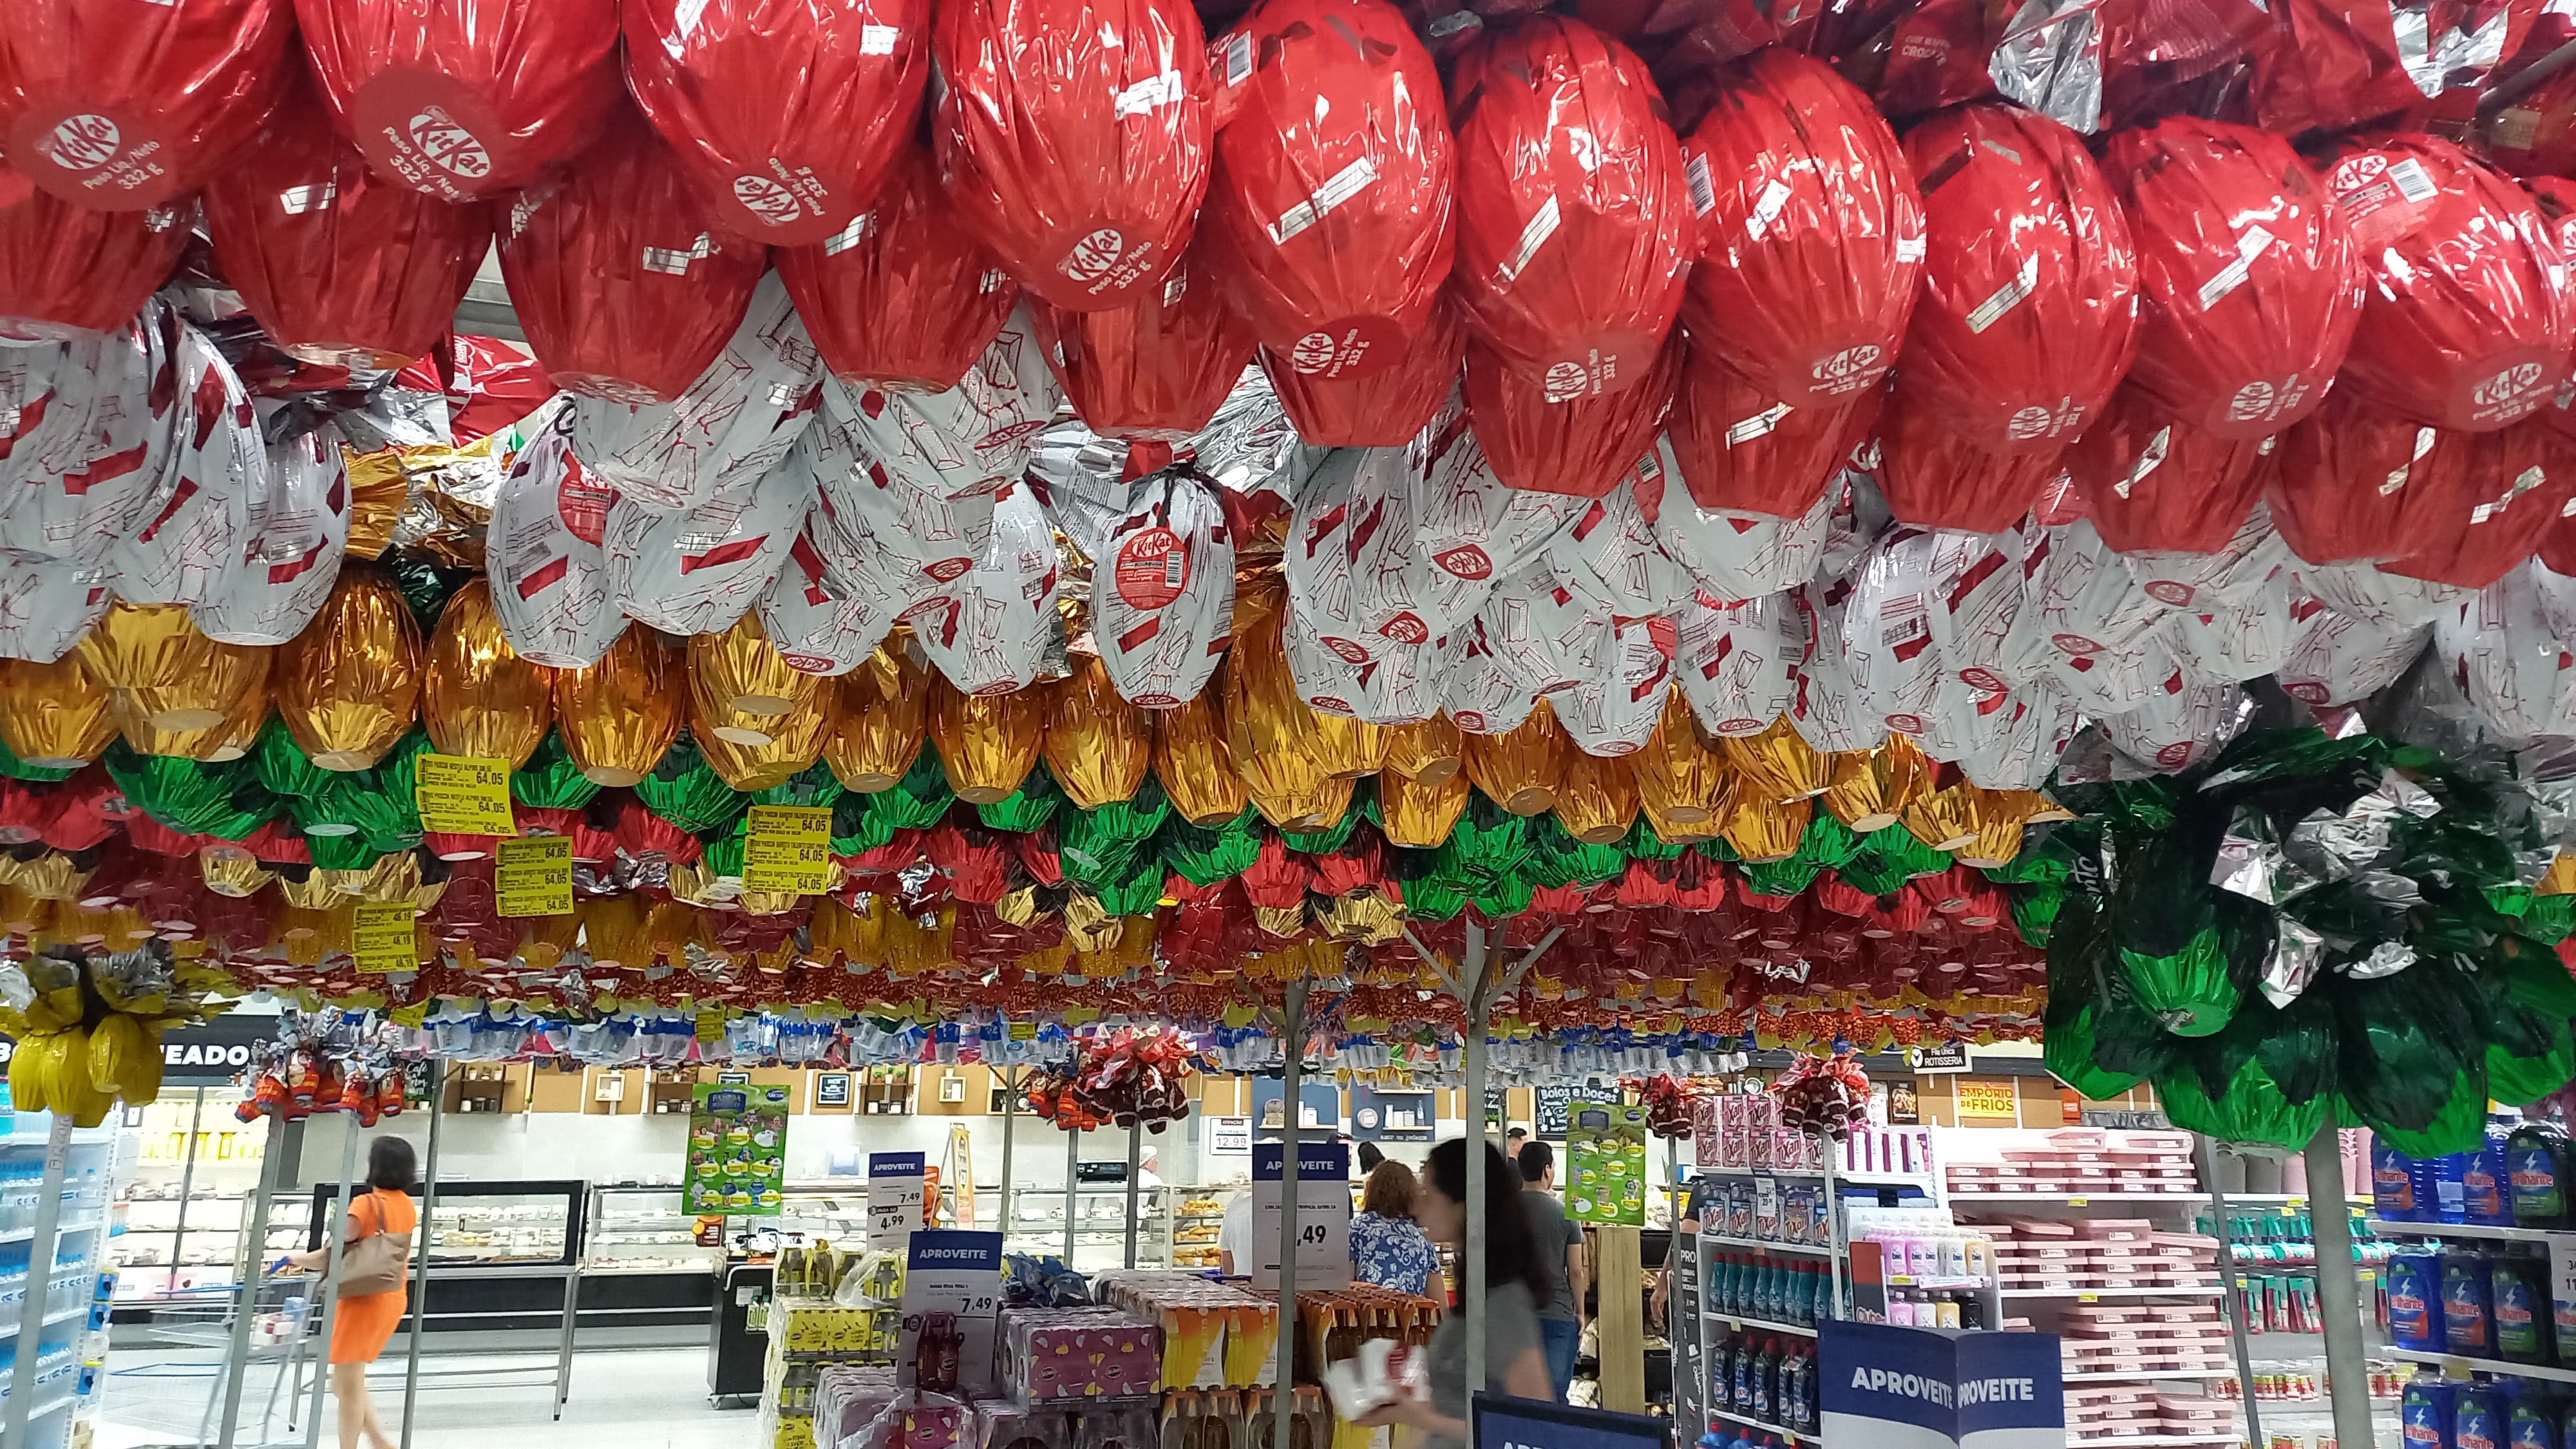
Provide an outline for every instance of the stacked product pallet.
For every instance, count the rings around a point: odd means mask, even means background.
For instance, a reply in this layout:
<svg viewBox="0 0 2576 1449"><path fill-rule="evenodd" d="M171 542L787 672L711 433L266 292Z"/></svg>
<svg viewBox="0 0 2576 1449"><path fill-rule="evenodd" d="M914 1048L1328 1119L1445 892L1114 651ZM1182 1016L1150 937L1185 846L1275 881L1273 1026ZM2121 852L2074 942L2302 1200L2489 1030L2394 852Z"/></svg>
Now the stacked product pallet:
<svg viewBox="0 0 2576 1449"><path fill-rule="evenodd" d="M2116 1374L2147 1379L2158 1373L2223 1372L2233 1366L2228 1332L2214 1304L2171 1305L2153 1304L2078 1304L2066 1309L2059 1331L2065 1372L2070 1378Z"/></svg>

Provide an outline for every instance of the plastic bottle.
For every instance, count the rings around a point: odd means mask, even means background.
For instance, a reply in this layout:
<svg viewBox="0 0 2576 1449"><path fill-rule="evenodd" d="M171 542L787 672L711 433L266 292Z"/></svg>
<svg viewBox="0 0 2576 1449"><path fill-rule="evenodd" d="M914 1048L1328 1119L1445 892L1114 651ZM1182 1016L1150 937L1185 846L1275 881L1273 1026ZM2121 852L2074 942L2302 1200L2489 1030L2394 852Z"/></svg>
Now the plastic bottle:
<svg viewBox="0 0 2576 1449"><path fill-rule="evenodd" d="M1740 1416L1749 1414L1753 1400L1752 1377L1758 1352L1757 1344L1749 1337L1740 1342L1733 1361L1730 1397L1733 1411Z"/></svg>
<svg viewBox="0 0 2576 1449"><path fill-rule="evenodd" d="M2538 1391L2541 1385L2524 1381L2513 1394L2507 1430L2510 1449L2558 1449L2562 1440L2554 1402Z"/></svg>
<svg viewBox="0 0 2576 1449"><path fill-rule="evenodd" d="M2438 1254L2430 1251L2412 1250L2392 1254L2387 1261L2387 1287L2389 1307L2389 1334L2396 1348L2429 1352L2441 1351L2443 1338L2440 1299L2440 1262Z"/></svg>
<svg viewBox="0 0 2576 1449"><path fill-rule="evenodd" d="M2494 1325L2495 1355L2509 1362L2543 1365L2551 1361L2552 1317L2548 1275L2545 1263L2517 1249L2507 1249L2490 1257L2490 1304Z"/></svg>
<svg viewBox="0 0 2576 1449"><path fill-rule="evenodd" d="M1942 1295L1936 1307L1936 1327L1955 1330L1961 1328L1961 1315L1960 1294L1950 1293Z"/></svg>
<svg viewBox="0 0 2576 1449"><path fill-rule="evenodd" d="M1777 1423L1776 1402L1777 1367L1780 1354L1779 1339L1773 1338L1766 1341L1758 1357L1754 1379L1754 1400L1751 1415L1766 1422Z"/></svg>
<svg viewBox="0 0 2576 1449"><path fill-rule="evenodd" d="M2447 1224L2461 1224L2466 1221L2465 1174L2469 1153L2453 1153L2433 1159L2431 1200L2434 1212L2432 1220Z"/></svg>
<svg viewBox="0 0 2576 1449"><path fill-rule="evenodd" d="M1710 1311L1722 1314L1732 1314L1733 1254L1720 1252L1708 1255L1707 1274L1703 1287L1704 1301Z"/></svg>
<svg viewBox="0 0 2576 1449"><path fill-rule="evenodd" d="M1886 1319L1891 1326L1912 1327L1914 1323L1912 1303L1902 1289L1889 1289L1887 1293Z"/></svg>
<svg viewBox="0 0 2576 1449"><path fill-rule="evenodd" d="M2456 1391L2453 1444L2452 1449L2504 1449L2507 1421L2501 1388L2492 1382L2475 1382L2460 1385Z"/></svg>
<svg viewBox="0 0 2576 1449"><path fill-rule="evenodd" d="M2515 1225L2528 1228L2554 1228L2568 1225L2570 1144L2565 1133L2549 1122L2527 1121L2516 1127L2507 1137L2506 1154Z"/></svg>
<svg viewBox="0 0 2576 1449"><path fill-rule="evenodd" d="M2456 1405L2455 1386L2428 1369L2420 1369L2402 1390L2400 1412L2404 1449L2456 1449L2453 1436Z"/></svg>
<svg viewBox="0 0 2576 1449"><path fill-rule="evenodd" d="M1807 1427L1804 1421L1803 1407L1806 1389L1807 1357L1802 1345L1793 1342L1784 1354L1780 1364L1775 1406L1779 1416L1777 1422L1795 1432L1804 1432Z"/></svg>
<svg viewBox="0 0 2576 1449"><path fill-rule="evenodd" d="M2506 1152L2507 1129L2499 1118L2488 1118L2481 1147L2467 1154L2463 1167L2463 1210L2466 1223L2490 1226L2510 1226L2513 1221L2510 1176Z"/></svg>
<svg viewBox="0 0 2576 1449"><path fill-rule="evenodd" d="M2423 1220L2422 1200L2416 1194L2415 1162L2374 1133L2370 1138L2369 1149L2374 1215L2386 1221L2410 1222Z"/></svg>
<svg viewBox="0 0 2576 1449"><path fill-rule="evenodd" d="M2493 1357L2494 1333L2489 1293L2489 1274L2483 1253L2473 1249L2446 1248L2441 1255L2441 1300L2445 1351L2472 1357Z"/></svg>

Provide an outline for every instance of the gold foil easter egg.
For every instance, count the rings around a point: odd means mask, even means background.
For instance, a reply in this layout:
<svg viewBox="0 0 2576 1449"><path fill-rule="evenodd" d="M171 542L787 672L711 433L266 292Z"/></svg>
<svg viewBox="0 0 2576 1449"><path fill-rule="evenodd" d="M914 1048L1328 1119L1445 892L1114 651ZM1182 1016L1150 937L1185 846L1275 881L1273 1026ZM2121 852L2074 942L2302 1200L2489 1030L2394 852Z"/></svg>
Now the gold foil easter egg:
<svg viewBox="0 0 2576 1449"><path fill-rule="evenodd" d="M1826 808L1855 833L1868 833L1896 823L1902 810L1931 786L1932 764L1909 735L1893 734L1875 749L1838 752L1831 757L1831 780L1821 798Z"/></svg>
<svg viewBox="0 0 2576 1449"><path fill-rule="evenodd" d="M504 636L486 578L478 576L464 584L446 603L428 645L423 691L423 720L436 750L445 754L505 759L514 768L524 764L542 741L554 718L553 670L521 659Z"/></svg>
<svg viewBox="0 0 2576 1449"><path fill-rule="evenodd" d="M1596 757L1577 750L1568 753L1565 773L1553 810L1559 824L1578 839L1590 844L1613 844L1627 837L1640 809L1639 796L1631 766L1625 757Z"/></svg>
<svg viewBox="0 0 2576 1449"><path fill-rule="evenodd" d="M1195 825L1212 826L1236 819L1250 801L1245 786L1233 765L1217 703L1223 691L1220 681L1175 708L1155 712L1154 770L1167 798L1182 818Z"/></svg>
<svg viewBox="0 0 2576 1449"><path fill-rule="evenodd" d="M108 693L75 651L48 665L18 659L0 660L0 738L22 761L51 768L74 767L96 758L115 734Z"/></svg>
<svg viewBox="0 0 2576 1449"><path fill-rule="evenodd" d="M316 766L340 772L370 768L414 721L419 697L421 641L407 602L381 567L351 561L342 571L322 609L297 639L281 648L272 676L276 703L295 740Z"/></svg>
<svg viewBox="0 0 2576 1449"><path fill-rule="evenodd" d="M1323 740L1326 724L1298 693L1285 656L1282 633L1285 589L1276 579L1247 580L1238 590L1232 643L1222 675L1226 743L1245 790L1267 819L1280 828L1308 828L1327 802L1327 782L1335 773L1325 765L1325 753L1358 754L1356 735L1337 733L1337 743Z"/></svg>
<svg viewBox="0 0 2576 1449"><path fill-rule="evenodd" d="M1724 819L1722 833L1730 846L1746 861L1759 863L1784 859L1796 851L1812 815L1812 801L1803 798L1784 802L1738 791Z"/></svg>
<svg viewBox="0 0 2576 1449"><path fill-rule="evenodd" d="M132 605L120 602L111 606L76 649L93 674L105 687L127 692L132 712L163 732L184 732L215 728L227 720L230 706L253 679L269 670L266 647L222 644L201 634L182 605Z"/></svg>
<svg viewBox="0 0 2576 1449"><path fill-rule="evenodd" d="M761 717L760 740L747 744L725 730L723 721L744 719L738 712L711 718L693 672L690 693L692 735L711 767L733 789L750 792L782 784L820 758L831 712L838 699L837 680L810 676L817 686L786 712ZM710 639L722 636L702 635L698 639Z"/></svg>
<svg viewBox="0 0 2576 1449"><path fill-rule="evenodd" d="M1409 779L1389 767L1378 776L1378 794L1382 831L1389 844L1417 848L1432 848L1446 841L1467 803L1472 787L1463 773L1451 770L1444 778L1427 783L1418 777Z"/></svg>
<svg viewBox="0 0 2576 1449"><path fill-rule="evenodd" d="M1053 688L1053 705L1042 748L1051 773L1072 803L1085 811L1132 798L1141 786L1152 761L1155 727L1148 712L1125 701L1118 693L1101 658L1092 652L1071 654L1071 676Z"/></svg>
<svg viewBox="0 0 2576 1449"><path fill-rule="evenodd" d="M1465 741L1465 771L1474 784L1504 809L1518 815L1537 815L1553 808L1565 774L1567 757L1575 752L1546 699L1540 699L1523 722L1511 731L1488 735L1468 735Z"/></svg>
<svg viewBox="0 0 2576 1449"><path fill-rule="evenodd" d="M242 682L242 689L227 705L226 713L209 727L184 730L165 730L150 720L134 691L111 690L110 713L117 729L130 747L143 754L183 757L211 763L227 762L249 752L271 708L270 674L276 650L256 650L256 670Z"/></svg>
<svg viewBox="0 0 2576 1449"><path fill-rule="evenodd" d="M1726 807L1733 777L1722 756L1701 741L1691 709L1679 690L1668 696L1662 717L1644 747L1627 757L1641 806L1660 835L1668 841L1683 837L1701 838L1716 833Z"/></svg>
<svg viewBox="0 0 2576 1449"><path fill-rule="evenodd" d="M841 784L853 791L870 794L890 788L902 779L917 757L926 736L930 697L928 672L912 660L897 640L891 640L841 679L840 696L827 730L823 755Z"/></svg>
<svg viewBox="0 0 2576 1449"><path fill-rule="evenodd" d="M724 633L694 635L686 646L695 735L702 740L711 732L734 745L756 749L768 745L782 722L809 706L824 688L824 678L791 668L770 642L756 611L749 611Z"/></svg>
<svg viewBox="0 0 2576 1449"><path fill-rule="evenodd" d="M1437 785L1464 768L1464 735L1445 712L1420 721L1390 729L1386 735L1385 767L1418 783Z"/></svg>
<svg viewBox="0 0 2576 1449"><path fill-rule="evenodd" d="M1769 727L1753 735L1723 737L1718 743L1720 752L1744 779L1737 794L1750 792L1778 803L1811 797L1828 789L1832 779L1830 758L1812 747L1785 717L1777 717Z"/></svg>
<svg viewBox="0 0 2576 1449"><path fill-rule="evenodd" d="M1048 715L1048 695L1042 687L994 695L970 696L960 693L942 677L934 681L930 729L952 789L960 800L977 805L998 802L1016 791L1039 756Z"/></svg>
<svg viewBox="0 0 2576 1449"><path fill-rule="evenodd" d="M682 652L653 630L630 625L598 661L584 668L555 671L554 714L567 750L588 778L607 787L630 786L651 772L675 742L688 708Z"/></svg>

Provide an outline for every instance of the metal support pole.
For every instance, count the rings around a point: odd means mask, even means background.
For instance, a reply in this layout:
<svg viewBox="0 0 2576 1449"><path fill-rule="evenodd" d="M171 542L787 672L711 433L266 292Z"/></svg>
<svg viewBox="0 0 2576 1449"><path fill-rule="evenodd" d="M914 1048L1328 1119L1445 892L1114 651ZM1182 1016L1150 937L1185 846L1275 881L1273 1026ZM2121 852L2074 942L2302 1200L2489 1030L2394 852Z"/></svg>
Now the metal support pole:
<svg viewBox="0 0 2576 1449"><path fill-rule="evenodd" d="M2233 1251L2226 1197L2217 1177L2215 1143L2206 1134L2194 1133L2195 1164L2199 1179L2210 1196L2218 1244L2216 1257L2222 1284L2223 1302L2239 1376L2240 1395L2245 1416L2247 1443L2263 1444L2248 1335L2238 1291L2239 1281Z"/></svg>
<svg viewBox="0 0 2576 1449"><path fill-rule="evenodd" d="M1001 1199L999 1228L1007 1245L1012 1225L1013 1157L1015 1134L1016 1106L1019 1090L1011 1067L1005 1065L999 1069L1004 1086L1004 1141L1002 1151L1000 1186Z"/></svg>
<svg viewBox="0 0 2576 1449"><path fill-rule="evenodd" d="M2361 1320L2363 1305L2355 1266L2349 1215L2344 1189L2339 1135L2331 1117L2304 1149L2315 1244L2319 1299L2333 1420L2339 1444L2359 1446L2374 1444Z"/></svg>
<svg viewBox="0 0 2576 1449"><path fill-rule="evenodd" d="M1078 1210L1077 1185L1080 1156L1080 1129L1068 1128L1064 1191L1063 1261L1068 1268L1072 1268L1075 1254Z"/></svg>
<svg viewBox="0 0 2576 1449"><path fill-rule="evenodd" d="M206 1089L201 1086L194 1090L194 1101L183 1159L183 1172L172 1235L170 1271L165 1275L165 1292L176 1292L177 1269L183 1259L188 1207L193 1184L193 1172L201 1132Z"/></svg>
<svg viewBox="0 0 2576 1449"><path fill-rule="evenodd" d="M5 1435L0 1436L11 1449L26 1446L28 1424L37 1394L33 1386L40 1354L40 1330L48 1309L61 1225L61 1204L74 1124L71 1114L58 1110L51 1113L27 1270L27 1287L19 1321L11 1381L15 1388L6 1401ZM106 1238L102 1224L98 1240Z"/></svg>
<svg viewBox="0 0 2576 1449"><path fill-rule="evenodd" d="M300 1156L302 1137L301 1123L290 1124L271 1116L264 1136L262 1169L255 1195L249 1207L242 1248L236 1259L244 1265L225 1361L222 1418L217 1437L217 1449L233 1449L248 1360L250 1335L265 1277L269 1216L290 1156Z"/></svg>
<svg viewBox="0 0 2576 1449"><path fill-rule="evenodd" d="M1126 1190L1126 1222L1124 1236L1123 1266L1131 1270L1137 1267L1137 1243L1139 1228L1139 1211L1142 1125L1138 1122L1131 1124L1128 1144Z"/></svg>
<svg viewBox="0 0 2576 1449"><path fill-rule="evenodd" d="M578 1256L568 1265L555 1382L554 1420L560 1421L569 1392L569 1384L577 1326L578 1290L581 1277Z"/></svg>
<svg viewBox="0 0 2576 1449"><path fill-rule="evenodd" d="M1274 1395L1275 1423L1274 1444L1283 1448L1294 1443L1293 1345L1297 1335L1296 1296L1302 1106L1302 1069L1306 1042L1309 981L1302 978L1287 985L1281 1022L1284 1037L1283 1114L1279 1278L1277 1282L1280 1371Z"/></svg>
<svg viewBox="0 0 2576 1449"><path fill-rule="evenodd" d="M303 1439L307 1449L314 1449L319 1437L322 1408L329 1375L329 1348L336 1321L337 1295L346 1244L345 1225L351 1211L360 1129L355 1112L344 1112L344 1140L338 1194L325 1222L326 1270L316 1289L322 1309L316 1367Z"/></svg>
<svg viewBox="0 0 2576 1449"><path fill-rule="evenodd" d="M1468 925L1466 953L1460 964L1460 982L1467 996L1464 1066L1470 1124L1465 1155L1465 1226L1459 1254L1466 1324L1466 1386L1470 1396L1486 1387L1486 1265L1488 1128L1485 1121L1490 1005L1487 977L1489 953L1485 927L1471 920Z"/></svg>
<svg viewBox="0 0 2576 1449"><path fill-rule="evenodd" d="M408 1342L402 1405L402 1423L399 1449L410 1449L423 1339L425 1335L433 1218L435 1212L443 1105L443 1062L433 1058L427 1065L427 1092L430 1116L422 1175L422 1197L415 1240L414 1285L411 1305L413 1320Z"/></svg>

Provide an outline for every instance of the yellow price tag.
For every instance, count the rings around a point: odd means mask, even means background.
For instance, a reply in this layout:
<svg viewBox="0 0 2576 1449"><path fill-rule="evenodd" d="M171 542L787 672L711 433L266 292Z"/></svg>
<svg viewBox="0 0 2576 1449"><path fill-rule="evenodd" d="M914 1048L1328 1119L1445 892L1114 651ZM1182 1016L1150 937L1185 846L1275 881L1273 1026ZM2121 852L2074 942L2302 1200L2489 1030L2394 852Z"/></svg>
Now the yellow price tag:
<svg viewBox="0 0 2576 1449"><path fill-rule="evenodd" d="M447 756L425 751L416 759L415 801L425 829L436 832L506 836L517 833L509 795L509 766L500 758Z"/></svg>
<svg viewBox="0 0 2576 1449"><path fill-rule="evenodd" d="M1062 1015L1068 1026L1087 1024L1098 1019L1102 1014L1097 1008L1069 1005L1064 1008Z"/></svg>
<svg viewBox="0 0 2576 1449"><path fill-rule="evenodd" d="M497 914L503 917L525 917L569 914L573 910L571 839L564 836L538 836L503 839L498 842L496 873Z"/></svg>
<svg viewBox="0 0 2576 1449"><path fill-rule="evenodd" d="M2069 1196L2068 1201L2069 1206L2089 1206L2089 1198L2085 1196Z"/></svg>
<svg viewBox="0 0 2576 1449"><path fill-rule="evenodd" d="M818 894L830 886L830 831L832 811L827 807L751 806L743 869L744 889L799 894Z"/></svg>
<svg viewBox="0 0 2576 1449"><path fill-rule="evenodd" d="M694 1035L697 1040L704 1041L720 1040L725 1034L726 1014L722 1009L712 1007L697 1011L694 1022Z"/></svg>
<svg viewBox="0 0 2576 1449"><path fill-rule="evenodd" d="M1008 1039L1014 1041L1034 1041L1038 1035L1038 1028L1036 1023L1029 1021L1013 1021L1008 1024Z"/></svg>
<svg viewBox="0 0 2576 1449"><path fill-rule="evenodd" d="M2095 1303L2100 1301L2098 1293L2084 1292L2076 1294L2076 1298L2079 1303Z"/></svg>
<svg viewBox="0 0 2576 1449"><path fill-rule="evenodd" d="M419 969L415 932L416 909L410 902L362 902L357 905L354 937L356 969L363 973L411 972Z"/></svg>

